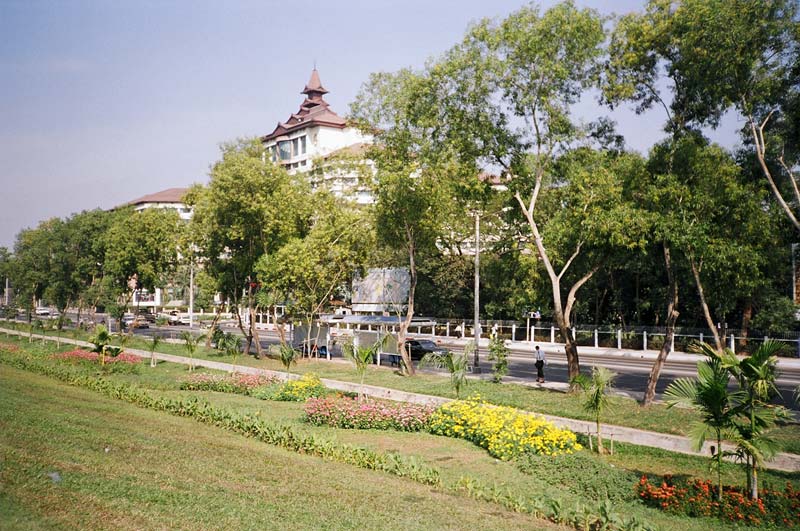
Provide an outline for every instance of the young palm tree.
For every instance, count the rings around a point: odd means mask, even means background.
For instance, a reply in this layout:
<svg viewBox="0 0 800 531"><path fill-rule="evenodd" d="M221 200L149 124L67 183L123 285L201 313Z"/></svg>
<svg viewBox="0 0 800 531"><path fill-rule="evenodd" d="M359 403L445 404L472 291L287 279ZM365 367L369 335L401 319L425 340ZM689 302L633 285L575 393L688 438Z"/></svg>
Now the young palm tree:
<svg viewBox="0 0 800 531"><path fill-rule="evenodd" d="M278 345L272 345L270 349L270 353L278 358L288 373L290 373L290 369L291 365L296 363L298 356L302 354L287 343L283 343Z"/></svg>
<svg viewBox="0 0 800 531"><path fill-rule="evenodd" d="M364 400L365 396L363 389L365 375L369 365L373 363L374 357L382 345L381 340L368 347L356 346L351 342L347 343L343 346L344 357L353 363L360 381L359 400Z"/></svg>
<svg viewBox="0 0 800 531"><path fill-rule="evenodd" d="M584 409L594 415L596 425L598 449L598 453L604 453L600 421L602 414L609 408L608 392L613 386L613 382L617 374L604 367L593 367L591 378L577 378L573 379L573 383L583 389L585 397Z"/></svg>
<svg viewBox="0 0 800 531"><path fill-rule="evenodd" d="M162 339L156 332L150 338L148 345L150 348L151 357L150 362L150 367L156 367L156 359L154 353L160 343L161 343Z"/></svg>
<svg viewBox="0 0 800 531"><path fill-rule="evenodd" d="M423 368L429 366L446 369L450 374L451 383L456 393L456 397L460 399L460 390L467 384L467 376L469 372L469 357L466 351L460 354L447 351L443 353L437 352L431 352L425 355L420 361L419 368Z"/></svg>
<svg viewBox="0 0 800 531"><path fill-rule="evenodd" d="M777 354L784 348L784 344L774 341L764 341L750 356L740 359L729 350L724 351L721 356L722 364L736 380L744 396L736 411L747 420L736 424L738 434L736 440L740 454L744 456L748 472L747 484L751 499L758 499L758 470L763 464L764 460L771 458L774 453L774 445L765 432L774 426L777 419L785 415L783 408L769 406L770 398L780 393L775 384L777 377Z"/></svg>
<svg viewBox="0 0 800 531"><path fill-rule="evenodd" d="M223 351L226 354L231 356L233 365L235 370L236 358L239 353L240 347L240 338L236 335L230 332L219 334L216 340L216 348Z"/></svg>
<svg viewBox="0 0 800 531"><path fill-rule="evenodd" d="M203 334L195 336L190 332L184 330L181 334L181 338L183 339L185 348L190 357L192 361L190 362L189 369L191 372L194 368L194 355L196 351L198 344L203 340L204 336Z"/></svg>
<svg viewBox="0 0 800 531"><path fill-rule="evenodd" d="M105 356L112 337L104 325L98 325L95 330L95 334L88 340L94 345L92 352L98 353L100 355L101 365L105 365Z"/></svg>
<svg viewBox="0 0 800 531"><path fill-rule="evenodd" d="M722 459L725 454L721 446L723 438L730 435L733 428L736 414L735 403L741 395L737 392L729 394L728 387L730 375L716 351L708 345L703 345L700 351L707 356L706 361L698 362L698 379L680 378L671 383L665 391L664 396L669 407L683 405L691 407L700 412L702 420L691 429L690 433L696 449L700 450L709 434L713 434L716 442L716 451L712 456L717 473L718 488L717 497L720 501L723 493L721 474Z"/></svg>

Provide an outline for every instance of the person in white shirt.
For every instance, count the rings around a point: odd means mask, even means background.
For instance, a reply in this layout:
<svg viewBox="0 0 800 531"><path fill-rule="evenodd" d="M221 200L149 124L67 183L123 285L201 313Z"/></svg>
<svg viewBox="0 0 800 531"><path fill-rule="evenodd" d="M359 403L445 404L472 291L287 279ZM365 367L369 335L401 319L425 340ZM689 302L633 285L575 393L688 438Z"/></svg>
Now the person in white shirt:
<svg viewBox="0 0 800 531"><path fill-rule="evenodd" d="M537 371L537 382L541 383L545 383L544 374L544 366L546 361L545 352L537 345L535 348L535 364Z"/></svg>

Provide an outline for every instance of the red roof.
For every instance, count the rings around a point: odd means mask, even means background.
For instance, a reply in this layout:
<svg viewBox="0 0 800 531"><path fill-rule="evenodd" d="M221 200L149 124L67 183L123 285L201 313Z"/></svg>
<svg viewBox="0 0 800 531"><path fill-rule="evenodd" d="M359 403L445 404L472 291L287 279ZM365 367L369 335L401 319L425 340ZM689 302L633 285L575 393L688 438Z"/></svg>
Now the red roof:
<svg viewBox="0 0 800 531"><path fill-rule="evenodd" d="M307 96L301 105L299 111L291 115L286 122L279 122L273 132L261 138L262 142L268 142L280 136L312 126L321 125L342 129L347 125L345 120L329 108L329 104L324 100L323 95L329 92L322 85L316 67L312 72L311 77L301 93Z"/></svg>
<svg viewBox="0 0 800 531"><path fill-rule="evenodd" d="M148 203L182 203L183 196L188 192L189 188L172 188L148 195L147 195L129 202L127 205L132 206Z"/></svg>

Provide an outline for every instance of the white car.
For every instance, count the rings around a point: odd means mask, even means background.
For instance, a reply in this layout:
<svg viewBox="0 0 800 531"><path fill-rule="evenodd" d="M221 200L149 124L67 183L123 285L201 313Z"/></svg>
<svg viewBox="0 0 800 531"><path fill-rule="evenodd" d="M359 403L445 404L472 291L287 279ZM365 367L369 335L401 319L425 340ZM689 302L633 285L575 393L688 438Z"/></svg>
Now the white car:
<svg viewBox="0 0 800 531"><path fill-rule="evenodd" d="M51 313L50 309L45 307L40 307L36 308L35 313L38 316L49 316Z"/></svg>

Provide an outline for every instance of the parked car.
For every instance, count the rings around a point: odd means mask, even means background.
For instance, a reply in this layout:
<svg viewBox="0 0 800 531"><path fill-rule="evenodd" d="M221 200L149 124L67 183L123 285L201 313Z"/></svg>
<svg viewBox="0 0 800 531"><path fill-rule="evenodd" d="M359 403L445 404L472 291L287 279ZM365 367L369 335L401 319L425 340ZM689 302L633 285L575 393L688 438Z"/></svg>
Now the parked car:
<svg viewBox="0 0 800 531"><path fill-rule="evenodd" d="M40 316L48 316L51 314L51 310L49 308L43 307L37 307L35 311L35 315Z"/></svg>
<svg viewBox="0 0 800 531"><path fill-rule="evenodd" d="M435 353L446 354L447 349L438 345L431 340L423 339L410 339L406 341L405 346L412 360L419 360L427 354L430 353Z"/></svg>
<svg viewBox="0 0 800 531"><path fill-rule="evenodd" d="M140 310L138 316L139 318L143 319L149 323L155 323L156 319L155 315L149 312L144 310Z"/></svg>

